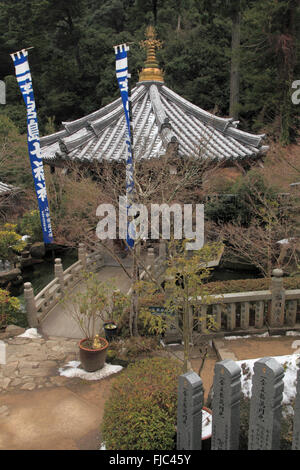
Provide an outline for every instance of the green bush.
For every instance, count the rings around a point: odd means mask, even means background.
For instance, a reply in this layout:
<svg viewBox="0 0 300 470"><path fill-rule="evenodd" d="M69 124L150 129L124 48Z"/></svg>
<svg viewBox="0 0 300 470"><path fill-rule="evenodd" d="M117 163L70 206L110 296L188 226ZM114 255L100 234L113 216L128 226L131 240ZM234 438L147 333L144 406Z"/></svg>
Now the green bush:
<svg viewBox="0 0 300 470"><path fill-rule="evenodd" d="M43 236L40 219L40 215L38 210L31 210L23 215L21 219L18 224L18 231L24 235L28 235L31 237L30 242L32 243L40 241L43 241Z"/></svg>
<svg viewBox="0 0 300 470"><path fill-rule="evenodd" d="M263 177L257 170L253 169L248 172L245 176L240 176L231 187L217 189L218 192L221 193L225 190L229 194L220 194L218 200L208 201L205 205L205 213L207 218L217 223L227 223L235 221L239 221L244 225L248 226L254 216L253 207L257 209L262 206L261 197L269 201L276 201L276 195L279 191L277 188L268 186Z"/></svg>
<svg viewBox="0 0 300 470"><path fill-rule="evenodd" d="M142 360L130 365L113 383L110 398L106 401L103 421L101 430L102 434L102 440L105 444L107 450L173 450L175 446L178 378L182 371L182 365L176 361L165 358L154 357Z"/></svg>
<svg viewBox="0 0 300 470"><path fill-rule="evenodd" d="M160 348L157 339L152 337L146 337L138 336L124 339L119 339L111 342L109 348L107 352L107 362L116 364L127 365L131 362L135 362L139 356L141 360L141 355L149 355L154 351Z"/></svg>
<svg viewBox="0 0 300 470"><path fill-rule="evenodd" d="M212 282L206 284L207 294L210 295L215 295L229 293L246 292L251 291L268 290L270 286L271 282L271 278L261 278L259 279L251 279L233 280ZM300 289L300 277L285 277L283 281L284 288L289 290L292 289Z"/></svg>
<svg viewBox="0 0 300 470"><path fill-rule="evenodd" d="M21 311L21 306L19 300L15 297L10 296L8 291L4 290L5 289L0 289L0 328L5 327L10 324L14 324L23 327L28 327L27 319L25 313Z"/></svg>

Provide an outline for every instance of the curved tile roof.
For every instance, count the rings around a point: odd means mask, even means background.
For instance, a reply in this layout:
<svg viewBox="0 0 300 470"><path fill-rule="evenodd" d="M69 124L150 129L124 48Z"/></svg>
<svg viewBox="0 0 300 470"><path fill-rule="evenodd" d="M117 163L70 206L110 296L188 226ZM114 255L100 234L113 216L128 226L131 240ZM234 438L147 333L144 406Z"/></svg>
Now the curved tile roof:
<svg viewBox="0 0 300 470"><path fill-rule="evenodd" d="M174 143L179 157L202 156L220 160L232 160L248 158L256 158L267 151L268 147L262 145L264 135L254 135L237 129L237 122L230 118L222 118L207 112L191 103L172 91L162 83L154 81L144 81L137 84L131 93L133 121L133 142L134 158L139 159L147 159L156 158L165 153L170 144ZM42 156L45 162L54 164L65 161L73 161L91 163L100 162L104 160L113 161L126 161L125 126L125 117L121 97L108 105L86 116L71 122L64 122L62 131L41 138Z"/></svg>

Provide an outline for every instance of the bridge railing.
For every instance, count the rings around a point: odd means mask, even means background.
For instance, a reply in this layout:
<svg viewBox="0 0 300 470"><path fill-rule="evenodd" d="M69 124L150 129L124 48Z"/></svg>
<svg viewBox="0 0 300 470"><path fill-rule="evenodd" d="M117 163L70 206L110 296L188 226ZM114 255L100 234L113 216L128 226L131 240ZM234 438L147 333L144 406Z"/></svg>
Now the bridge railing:
<svg viewBox="0 0 300 470"><path fill-rule="evenodd" d="M62 299L64 292L73 288L82 278L82 273L87 269L90 271L96 271L104 265L103 254L98 251L87 253L84 244L80 244L78 250L78 260L64 271L60 257L55 259L54 270L54 279L35 296L32 286L30 282L24 283L24 294L26 310L29 326L34 327L39 325L54 306Z"/></svg>
<svg viewBox="0 0 300 470"><path fill-rule="evenodd" d="M198 303L191 312L191 322L197 320L197 327L198 331L203 333L207 331L209 317L213 317L213 319L216 330L234 331L235 330L246 330L252 327L259 329L266 325L271 328L285 327L293 327L300 322L300 289L289 290L285 290L283 284L283 272L279 269L274 269L269 290L256 291L250 292L229 293L221 295L213 295L209 301L205 303L204 299L198 298Z"/></svg>

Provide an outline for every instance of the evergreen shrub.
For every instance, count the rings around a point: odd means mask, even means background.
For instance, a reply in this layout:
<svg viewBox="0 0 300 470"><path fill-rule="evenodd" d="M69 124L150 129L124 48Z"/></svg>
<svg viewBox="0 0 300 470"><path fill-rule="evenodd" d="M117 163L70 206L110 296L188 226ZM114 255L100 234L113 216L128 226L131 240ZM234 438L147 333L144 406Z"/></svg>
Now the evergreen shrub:
<svg viewBox="0 0 300 470"><path fill-rule="evenodd" d="M210 295L215 295L229 293L247 292L252 291L268 290L270 286L271 282L271 278L260 278L258 279L251 279L233 280L212 282L206 284L207 294ZM287 277L283 278L283 282L284 288L288 290L295 289L300 289L300 277Z"/></svg>
<svg viewBox="0 0 300 470"><path fill-rule="evenodd" d="M21 307L20 301L15 297L9 295L9 292L3 289L0 289L0 328L6 327L7 325L12 324L17 325L23 327L27 327L28 325L26 316L24 312L22 312Z"/></svg>
<svg viewBox="0 0 300 470"><path fill-rule="evenodd" d="M182 366L179 362L166 358L156 357L144 359L128 366L113 383L110 396L105 405L104 416L101 429L102 435L102 440L105 444L107 450L175 450L175 444L177 412L177 398L178 378L182 371Z"/></svg>

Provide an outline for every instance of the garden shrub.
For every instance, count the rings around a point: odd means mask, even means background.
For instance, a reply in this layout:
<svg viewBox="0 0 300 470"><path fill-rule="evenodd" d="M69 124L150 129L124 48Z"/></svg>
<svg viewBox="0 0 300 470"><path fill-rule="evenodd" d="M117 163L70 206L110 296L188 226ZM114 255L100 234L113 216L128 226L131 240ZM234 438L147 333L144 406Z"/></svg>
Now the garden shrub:
<svg viewBox="0 0 300 470"><path fill-rule="evenodd" d="M40 215L38 210L31 210L23 215L21 219L18 224L18 231L24 235L30 236L30 242L33 243L39 241L43 241L43 234L40 219Z"/></svg>
<svg viewBox="0 0 300 470"><path fill-rule="evenodd" d="M208 295L213 295L229 293L246 292L251 291L268 290L270 286L271 282L271 278L261 278L259 279L250 279L234 280L211 282L206 284L205 287ZM300 278L294 277L287 277L283 279L283 284L285 289L300 289Z"/></svg>
<svg viewBox="0 0 300 470"><path fill-rule="evenodd" d="M26 247L26 242L22 241L21 235L17 234L15 230L18 225L7 223L1 228L0 233L0 259L4 261L5 260L10 260L12 261L16 259L15 252L20 253Z"/></svg>
<svg viewBox="0 0 300 470"><path fill-rule="evenodd" d="M105 444L107 450L173 450L175 445L177 410L177 398L178 378L182 371L182 366L179 362L166 358L155 357L144 359L128 366L114 382L112 386L110 398L106 402L101 430L102 434L102 440Z"/></svg>
<svg viewBox="0 0 300 470"><path fill-rule="evenodd" d="M107 362L115 364L128 365L128 363L135 361L139 356L144 355L149 355L160 347L156 338L150 337L143 337L139 336L137 337L133 337L112 341L109 348L107 352Z"/></svg>
<svg viewBox="0 0 300 470"><path fill-rule="evenodd" d="M22 312L21 307L20 301L15 297L10 296L8 291L4 290L5 289L0 289L0 328L5 327L10 324L14 324L22 327L26 327L28 325L26 316L24 312Z"/></svg>

